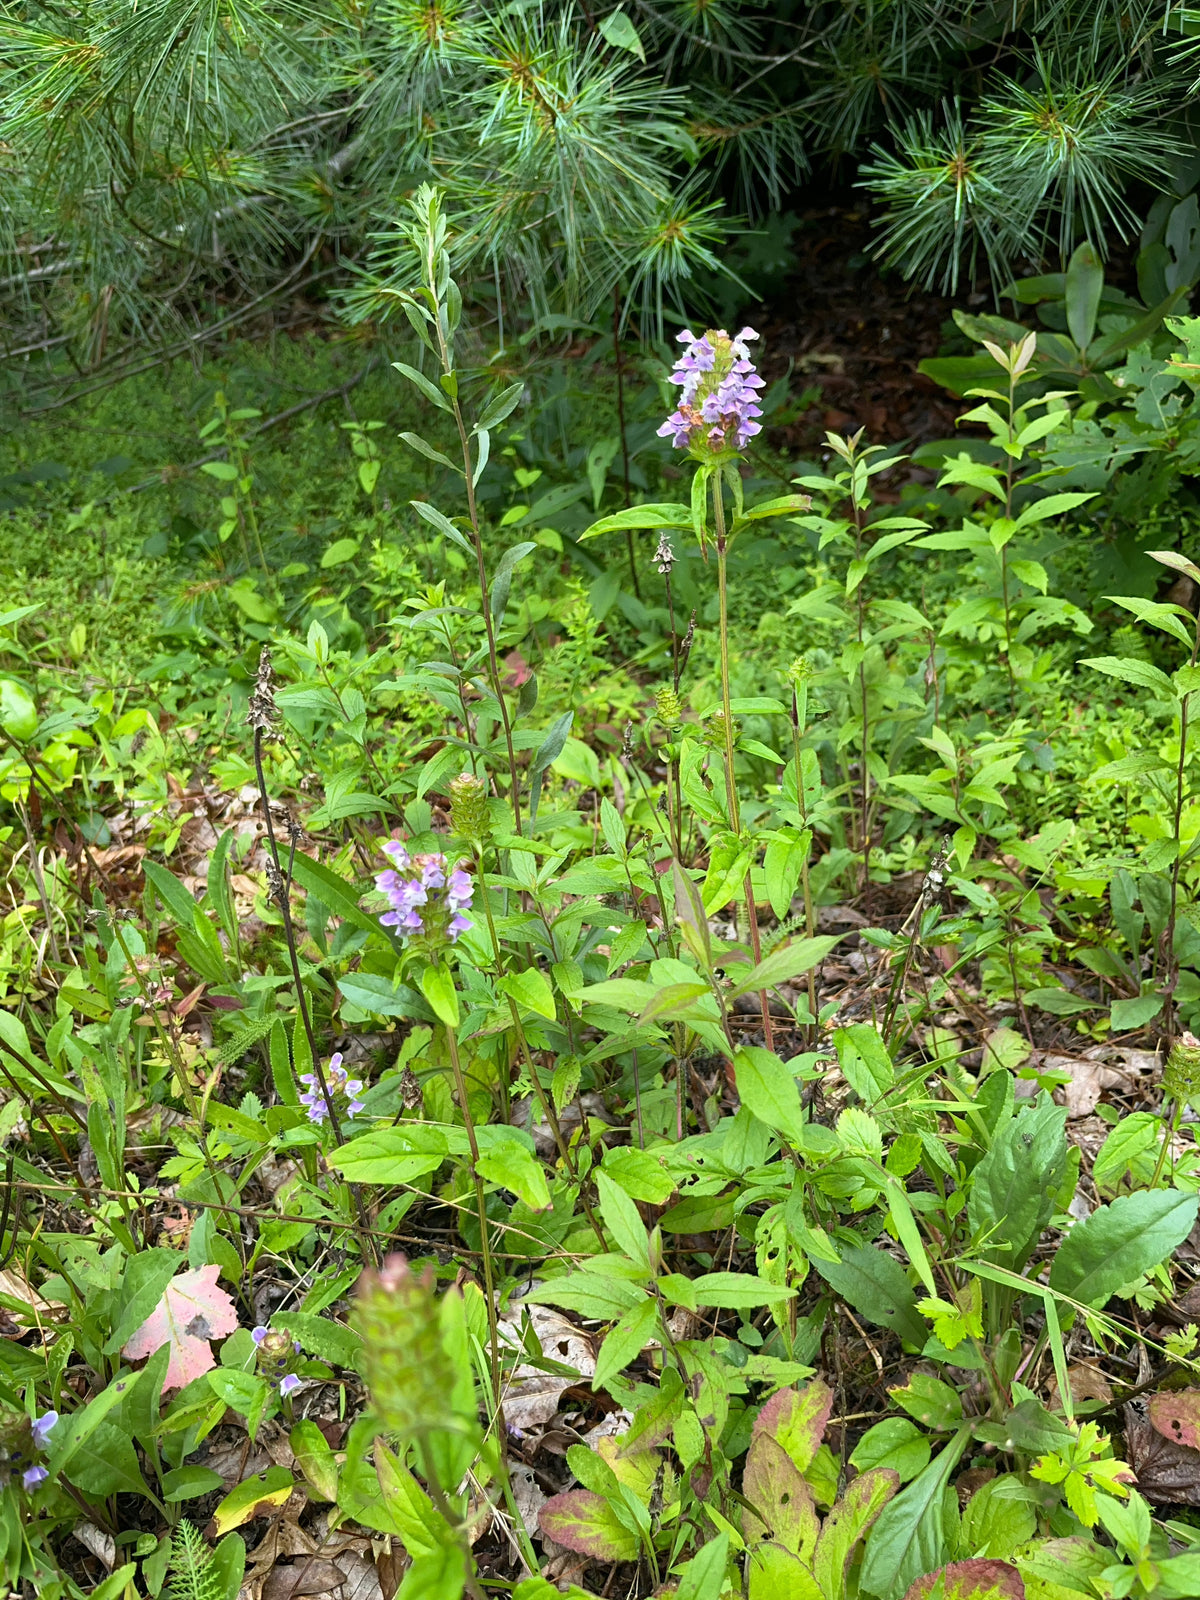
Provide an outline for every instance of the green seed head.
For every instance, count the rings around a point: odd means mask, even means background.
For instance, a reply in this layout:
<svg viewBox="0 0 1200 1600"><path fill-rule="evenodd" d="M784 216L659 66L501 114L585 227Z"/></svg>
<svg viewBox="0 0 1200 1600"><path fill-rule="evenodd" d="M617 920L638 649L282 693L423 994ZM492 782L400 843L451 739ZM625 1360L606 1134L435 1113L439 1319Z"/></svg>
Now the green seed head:
<svg viewBox="0 0 1200 1600"><path fill-rule="evenodd" d="M491 823L488 811L486 781L469 773L463 773L449 784L451 802L450 815L452 828L458 836L473 843L482 843L491 834Z"/></svg>

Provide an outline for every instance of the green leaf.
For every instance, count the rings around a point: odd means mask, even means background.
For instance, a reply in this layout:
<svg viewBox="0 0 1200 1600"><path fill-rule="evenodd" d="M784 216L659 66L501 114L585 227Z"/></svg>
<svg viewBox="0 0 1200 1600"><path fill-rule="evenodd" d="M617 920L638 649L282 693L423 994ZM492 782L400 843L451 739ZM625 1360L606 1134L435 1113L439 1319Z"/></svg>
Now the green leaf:
<svg viewBox="0 0 1200 1600"><path fill-rule="evenodd" d="M481 1176L503 1188L510 1190L533 1211L548 1210L552 1204L543 1168L519 1130L500 1126L480 1127L476 1133L481 1147L476 1169Z"/></svg>
<svg viewBox="0 0 1200 1600"><path fill-rule="evenodd" d="M636 27L619 6L616 11L610 13L599 22L598 31L608 44L616 48L623 49L635 55L644 64L646 60L645 51Z"/></svg>
<svg viewBox="0 0 1200 1600"><path fill-rule="evenodd" d="M844 1600L847 1588L847 1578L857 1546L874 1524L899 1487L899 1480L895 1472L885 1468L875 1467L862 1473L848 1487L826 1519L814 1553L813 1570L825 1600Z"/></svg>
<svg viewBox="0 0 1200 1600"><path fill-rule="evenodd" d="M719 1271L700 1275L692 1281L698 1305L721 1309L750 1309L795 1297L796 1289L770 1284L755 1275Z"/></svg>
<svg viewBox="0 0 1200 1600"><path fill-rule="evenodd" d="M973 1171L968 1192L967 1217L972 1234L981 1238L984 1257L1018 1271L1022 1270L1055 1208L1055 1197L1062 1184L1067 1162L1066 1109L1055 1106L1044 1093L1035 1106L1027 1106L1003 1123L994 1134L989 1149Z"/></svg>
<svg viewBox="0 0 1200 1600"><path fill-rule="evenodd" d="M640 1354L650 1340L658 1335L658 1304L652 1296L644 1296L640 1303L625 1313L613 1326L605 1338L597 1355L595 1372L592 1379L592 1387L597 1392L607 1388L609 1382Z"/></svg>
<svg viewBox="0 0 1200 1600"><path fill-rule="evenodd" d="M657 503L631 507L597 520L578 537L581 542L615 531L668 528L687 528L691 526L691 507L676 503Z"/></svg>
<svg viewBox="0 0 1200 1600"><path fill-rule="evenodd" d="M469 555L474 556L473 548L464 535L445 515L428 503L413 499L409 503L421 518Z"/></svg>
<svg viewBox="0 0 1200 1600"><path fill-rule="evenodd" d="M1059 1247L1051 1267L1049 1286L1054 1290L1088 1306L1100 1307L1117 1291L1170 1258L1195 1225L1200 1201L1196 1194L1170 1190L1152 1190L1119 1197L1075 1224Z"/></svg>
<svg viewBox="0 0 1200 1600"><path fill-rule="evenodd" d="M439 1128L420 1123L406 1123L401 1126L377 1129L350 1140L327 1156L328 1164L352 1182L398 1185L409 1183L437 1170L451 1152L451 1135L463 1135L454 1139L454 1154L464 1154L468 1148L464 1130Z"/></svg>
<svg viewBox="0 0 1200 1600"><path fill-rule="evenodd" d="M760 1046L742 1046L734 1054L734 1072L740 1101L761 1123L784 1135L792 1144L803 1145L805 1133L805 1119L801 1105L798 1082L792 1070L773 1053Z"/></svg>
<svg viewBox="0 0 1200 1600"><path fill-rule="evenodd" d="M288 1437L288 1444L303 1475L319 1498L332 1502L337 1499L338 1469L333 1450L315 1422L307 1418L295 1423Z"/></svg>
<svg viewBox="0 0 1200 1600"><path fill-rule="evenodd" d="M456 1028L460 1020L460 1009L452 972L448 966L440 962L424 967L420 977L421 990L437 1018L448 1027Z"/></svg>
<svg viewBox="0 0 1200 1600"><path fill-rule="evenodd" d="M519 1009L536 1014L552 1021L556 1018L556 1006L552 987L546 976L538 967L528 967L519 972L508 974L497 980L495 987L498 992L514 1000Z"/></svg>
<svg viewBox="0 0 1200 1600"><path fill-rule="evenodd" d="M1025 996L1026 1005L1031 1004L1054 1015L1070 1015L1098 1008L1099 1002L1084 999L1059 986L1049 986L1028 991Z"/></svg>
<svg viewBox="0 0 1200 1600"><path fill-rule="evenodd" d="M606 1563L636 1560L640 1553L640 1538L619 1520L613 1507L605 1497L586 1489L576 1489L551 1497L538 1512L539 1526L544 1534L571 1551Z"/></svg>
<svg viewBox="0 0 1200 1600"><path fill-rule="evenodd" d="M569 1277L553 1279L526 1292L523 1298L533 1303L553 1305L579 1312L582 1316L599 1320L618 1320L644 1299L644 1290L633 1282L605 1273L584 1268L571 1273Z"/></svg>
<svg viewBox="0 0 1200 1600"><path fill-rule="evenodd" d="M394 368L402 373L422 394L430 403L443 412L452 412L452 407L443 391L421 372L402 361L392 362Z"/></svg>
<svg viewBox="0 0 1200 1600"><path fill-rule="evenodd" d="M1079 663L1126 682L1152 690L1172 700L1176 698L1174 685L1164 672L1151 664L1134 658L1106 656L1099 658L1084 658Z"/></svg>
<svg viewBox="0 0 1200 1600"><path fill-rule="evenodd" d="M619 1247L628 1258L647 1271L651 1270L646 1228L632 1198L613 1179L605 1170L596 1173L596 1181L601 1217Z"/></svg>
<svg viewBox="0 0 1200 1600"><path fill-rule="evenodd" d="M523 379L506 386L489 400L475 426L476 432L493 430L509 416L521 399L525 386Z"/></svg>
<svg viewBox="0 0 1200 1600"><path fill-rule="evenodd" d="M360 908L353 887L324 865L298 850L292 863L292 877L306 892L312 894L331 912L364 931L377 934L381 932L378 921Z"/></svg>
<svg viewBox="0 0 1200 1600"><path fill-rule="evenodd" d="M889 1392L895 1403L925 1427L935 1431L948 1432L960 1425L963 1415L962 1399L954 1388L929 1374L918 1371L913 1373L908 1384L892 1388Z"/></svg>
<svg viewBox="0 0 1200 1600"><path fill-rule="evenodd" d="M1110 1016L1112 1027L1115 1032L1131 1031L1142 1028L1161 1012L1165 1001L1161 994L1149 993L1133 998L1113 1001L1110 1007Z"/></svg>
<svg viewBox="0 0 1200 1600"><path fill-rule="evenodd" d="M814 1258L813 1264L832 1289L875 1325L890 1328L905 1342L919 1349L924 1348L929 1332L917 1309L916 1296L898 1262L884 1252L870 1246L842 1248L842 1260L835 1264Z"/></svg>
<svg viewBox="0 0 1200 1600"><path fill-rule="evenodd" d="M329 1318L302 1312L278 1312L272 1317L271 1326L281 1328L298 1340L305 1351L331 1364L354 1370L358 1369L363 1343L361 1337L352 1329Z"/></svg>
<svg viewBox="0 0 1200 1600"><path fill-rule="evenodd" d="M236 466L226 461L214 461L201 464L201 471L219 481L226 482L231 482L237 479L238 471Z"/></svg>
<svg viewBox="0 0 1200 1600"><path fill-rule="evenodd" d="M199 1465L186 1465L163 1474L162 1480L163 1499L180 1501L199 1497L223 1486L224 1481L218 1473Z"/></svg>
<svg viewBox="0 0 1200 1600"><path fill-rule="evenodd" d="M354 557L360 548L361 541L351 538L343 538L336 541L327 548L321 559L320 566L324 570L343 564Z"/></svg>
<svg viewBox="0 0 1200 1600"><path fill-rule="evenodd" d="M754 967L729 993L733 997L779 986L813 970L845 935L835 935L798 939L779 947Z"/></svg>
<svg viewBox="0 0 1200 1600"><path fill-rule="evenodd" d="M895 1600L915 1579L934 1569L946 1556L943 1492L968 1442L970 1435L965 1428L945 1447L923 1472L884 1507L873 1527L860 1571L860 1591L883 1600Z"/></svg>
<svg viewBox="0 0 1200 1600"><path fill-rule="evenodd" d="M1076 248L1070 259L1065 276L1065 304L1068 330L1079 351L1084 351L1092 340L1104 285L1104 268L1092 244L1085 242Z"/></svg>
<svg viewBox="0 0 1200 1600"><path fill-rule="evenodd" d="M673 1600L720 1600L725 1583L729 1554L729 1535L722 1532L702 1546L696 1555L677 1569L678 1583L674 1591Z"/></svg>
<svg viewBox="0 0 1200 1600"><path fill-rule="evenodd" d="M451 470L461 477L465 475L461 467L418 435L410 431L401 431L399 435L409 446L428 459Z"/></svg>
<svg viewBox="0 0 1200 1600"><path fill-rule="evenodd" d="M104 1348L105 1355L116 1354L151 1314L162 1298L167 1285L180 1267L179 1251L157 1248L142 1251L126 1261L122 1276L119 1293L120 1315Z"/></svg>
<svg viewBox="0 0 1200 1600"><path fill-rule="evenodd" d="M906 1417L892 1416L870 1427L857 1444L849 1459L861 1472L876 1467L890 1469L896 1473L901 1483L909 1481L925 1468L931 1458L931 1443L928 1435Z"/></svg>

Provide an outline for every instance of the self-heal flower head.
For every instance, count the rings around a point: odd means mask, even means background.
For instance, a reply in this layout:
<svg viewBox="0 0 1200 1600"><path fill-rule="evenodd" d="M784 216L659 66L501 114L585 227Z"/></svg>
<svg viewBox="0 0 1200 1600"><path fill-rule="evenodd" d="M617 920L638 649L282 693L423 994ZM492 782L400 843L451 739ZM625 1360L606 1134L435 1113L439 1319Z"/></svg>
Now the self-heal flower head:
<svg viewBox="0 0 1200 1600"><path fill-rule="evenodd" d="M331 1058L326 1073L326 1081L331 1098L344 1098L346 1111L349 1116L357 1115L363 1108L363 1102L357 1098L363 1088L363 1081L350 1079L342 1063L342 1053L336 1053ZM300 1082L309 1086L307 1092L299 1095L300 1103L308 1108L308 1118L316 1124L328 1119L328 1106L316 1071L300 1075ZM256 1328L253 1335L256 1343L262 1344Z"/></svg>
<svg viewBox="0 0 1200 1600"><path fill-rule="evenodd" d="M471 904L474 886L470 874L462 864L451 865L440 851L410 855L402 847L390 841L382 847L397 865L376 875L376 886L388 899L388 909L379 917L382 925L395 929L405 940L420 939L433 955L448 942L452 943L474 924L465 913Z"/></svg>
<svg viewBox="0 0 1200 1600"><path fill-rule="evenodd" d="M688 450L698 459L744 449L750 438L761 431L757 392L765 386L749 357L748 342L759 338L753 328L745 327L733 338L724 330L709 330L698 339L687 329L678 338L688 346L668 380L680 386L681 394L677 408L658 430L659 436L672 438L673 447Z"/></svg>

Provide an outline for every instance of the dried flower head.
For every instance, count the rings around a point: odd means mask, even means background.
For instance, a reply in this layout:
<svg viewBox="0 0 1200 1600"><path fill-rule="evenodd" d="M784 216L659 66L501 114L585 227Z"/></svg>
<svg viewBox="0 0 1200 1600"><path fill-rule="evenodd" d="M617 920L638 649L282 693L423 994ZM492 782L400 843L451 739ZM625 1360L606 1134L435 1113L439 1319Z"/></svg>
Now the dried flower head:
<svg viewBox="0 0 1200 1600"><path fill-rule="evenodd" d="M756 393L765 386L749 357L748 342L759 337L754 330L746 326L733 338L724 330L709 330L698 338L689 330L682 331L677 339L686 346L669 379L682 390L678 407L657 431L661 437L671 437L675 448L688 450L699 460L744 449L750 438L761 431Z"/></svg>
<svg viewBox="0 0 1200 1600"><path fill-rule="evenodd" d="M665 530L660 531L654 559L659 574L669 578L676 556Z"/></svg>
<svg viewBox="0 0 1200 1600"><path fill-rule="evenodd" d="M265 644L261 649L254 690L249 700L247 719L249 725L255 732L270 733L278 720L278 712L275 704L271 655Z"/></svg>

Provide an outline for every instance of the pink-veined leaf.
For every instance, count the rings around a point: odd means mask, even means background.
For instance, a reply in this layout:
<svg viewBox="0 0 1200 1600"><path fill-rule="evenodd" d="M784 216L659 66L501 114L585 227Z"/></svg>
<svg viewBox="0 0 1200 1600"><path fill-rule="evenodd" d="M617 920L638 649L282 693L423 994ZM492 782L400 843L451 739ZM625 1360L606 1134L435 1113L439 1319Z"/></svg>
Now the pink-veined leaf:
<svg viewBox="0 0 1200 1600"><path fill-rule="evenodd" d="M767 1433L779 1444L801 1472L806 1471L820 1447L825 1427L832 1410L833 1394L827 1385L818 1378L800 1388L783 1389L768 1399L759 1412L753 1426L753 1434Z"/></svg>
<svg viewBox="0 0 1200 1600"><path fill-rule="evenodd" d="M1148 1409L1150 1422L1159 1434L1176 1444L1200 1450L1200 1389L1190 1388L1173 1392L1159 1392L1149 1396Z"/></svg>
<svg viewBox="0 0 1200 1600"><path fill-rule="evenodd" d="M619 1521L613 1508L602 1495L585 1489L575 1489L552 1497L539 1509L538 1520L542 1532L571 1551L605 1562L636 1560L640 1552L638 1537Z"/></svg>
<svg viewBox="0 0 1200 1600"><path fill-rule="evenodd" d="M949 1564L916 1580L906 1593L905 1600L1025 1600L1025 1587L1018 1569L1003 1561L987 1559L972 1559Z"/></svg>
<svg viewBox="0 0 1200 1600"><path fill-rule="evenodd" d="M220 1267L215 1264L178 1273L169 1283L157 1307L124 1346L122 1354L131 1360L146 1359L166 1344L171 1351L163 1386L164 1391L181 1388L216 1365L209 1341L232 1334L240 1325L231 1295L216 1285Z"/></svg>

